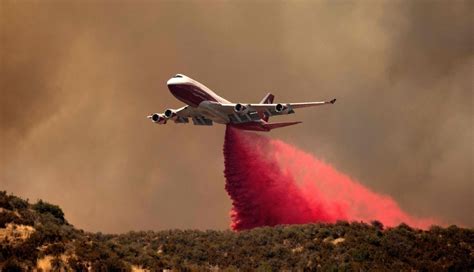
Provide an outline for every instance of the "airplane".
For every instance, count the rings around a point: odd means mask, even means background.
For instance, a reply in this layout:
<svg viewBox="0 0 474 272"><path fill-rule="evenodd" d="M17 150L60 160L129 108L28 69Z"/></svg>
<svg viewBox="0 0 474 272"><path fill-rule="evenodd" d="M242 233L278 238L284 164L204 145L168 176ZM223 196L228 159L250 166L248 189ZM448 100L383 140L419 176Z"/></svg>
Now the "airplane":
<svg viewBox="0 0 474 272"><path fill-rule="evenodd" d="M166 82L170 92L179 100L187 105L177 109L166 109L163 114L159 113L154 113L148 116L148 119L157 124L166 124L169 119L177 123L189 123L190 118L194 125L207 126L211 126L215 123L223 124L243 130L262 131L269 131L273 129L294 125L301 123L300 121L292 122L269 123L269 117L295 113L294 109L331 104L335 104L336 98L329 101L315 102L291 103L273 103L274 95L269 93L258 103L233 103L219 96L209 88L197 81L189 77L182 74L177 74Z"/></svg>

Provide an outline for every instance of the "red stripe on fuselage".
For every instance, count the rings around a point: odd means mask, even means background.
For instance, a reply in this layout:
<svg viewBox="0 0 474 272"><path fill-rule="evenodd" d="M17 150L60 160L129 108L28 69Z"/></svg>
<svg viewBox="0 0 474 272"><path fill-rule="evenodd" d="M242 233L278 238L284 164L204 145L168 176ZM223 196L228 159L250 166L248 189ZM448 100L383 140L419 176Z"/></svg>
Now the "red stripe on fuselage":
<svg viewBox="0 0 474 272"><path fill-rule="evenodd" d="M185 103L193 107L197 107L201 102L206 101L211 101L218 102L215 98L205 91L193 85L187 84L173 84L168 86L170 91L176 98Z"/></svg>

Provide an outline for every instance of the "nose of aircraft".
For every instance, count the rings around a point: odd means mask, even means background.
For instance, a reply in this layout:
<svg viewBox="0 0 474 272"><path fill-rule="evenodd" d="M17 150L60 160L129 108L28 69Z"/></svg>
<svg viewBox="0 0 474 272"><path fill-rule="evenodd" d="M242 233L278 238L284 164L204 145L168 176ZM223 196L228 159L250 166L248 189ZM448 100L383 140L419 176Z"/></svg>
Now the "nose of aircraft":
<svg viewBox="0 0 474 272"><path fill-rule="evenodd" d="M167 81L167 85L171 85L176 84L178 83L176 79L174 78L172 78Z"/></svg>

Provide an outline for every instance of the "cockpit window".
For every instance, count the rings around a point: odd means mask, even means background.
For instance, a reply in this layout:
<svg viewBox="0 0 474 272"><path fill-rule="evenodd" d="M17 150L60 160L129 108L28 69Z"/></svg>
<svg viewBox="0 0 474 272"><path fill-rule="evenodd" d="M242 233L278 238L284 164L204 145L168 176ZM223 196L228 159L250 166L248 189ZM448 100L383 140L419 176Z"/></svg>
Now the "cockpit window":
<svg viewBox="0 0 474 272"><path fill-rule="evenodd" d="M177 74L173 77L176 78L182 78L183 76L179 74Z"/></svg>

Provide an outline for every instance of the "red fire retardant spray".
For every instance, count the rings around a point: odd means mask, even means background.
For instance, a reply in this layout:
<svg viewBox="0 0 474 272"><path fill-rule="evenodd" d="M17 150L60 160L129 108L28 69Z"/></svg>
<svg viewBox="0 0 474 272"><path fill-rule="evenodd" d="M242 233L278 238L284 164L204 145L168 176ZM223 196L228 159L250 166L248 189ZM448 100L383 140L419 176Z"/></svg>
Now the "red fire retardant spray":
<svg viewBox="0 0 474 272"><path fill-rule="evenodd" d="M331 223L340 220L369 222L375 220L382 222L386 226L395 226L403 222L414 227L426 228L435 223L432 219L417 219L404 212L392 198L372 191L315 157L279 140L275 140L268 137L227 127L224 146L226 189L232 201L231 226L233 230L241 230L264 226L273 226L281 224L301 224L319 222Z"/></svg>

